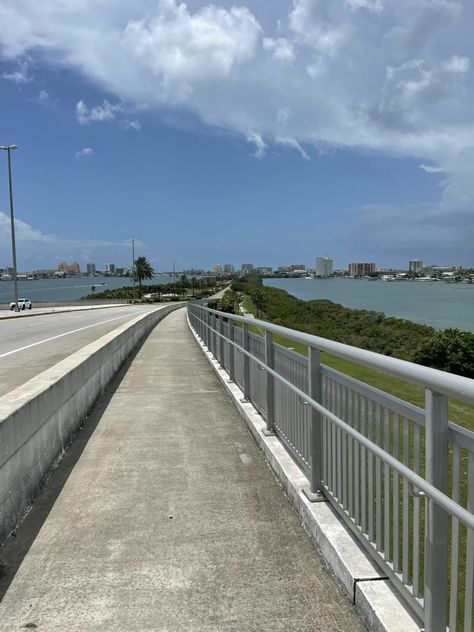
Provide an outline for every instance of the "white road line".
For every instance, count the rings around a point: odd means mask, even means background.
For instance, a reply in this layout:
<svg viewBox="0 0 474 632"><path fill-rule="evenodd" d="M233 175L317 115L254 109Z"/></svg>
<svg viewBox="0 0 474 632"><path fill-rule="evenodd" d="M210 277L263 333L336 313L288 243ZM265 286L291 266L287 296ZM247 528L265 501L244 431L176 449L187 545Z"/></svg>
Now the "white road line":
<svg viewBox="0 0 474 632"><path fill-rule="evenodd" d="M131 316L132 315L128 314L117 317L96 323L73 330L42 340L36 342L7 352L0 355L0 359L15 353L17 353L41 344L75 333L97 326L101 325Z"/></svg>

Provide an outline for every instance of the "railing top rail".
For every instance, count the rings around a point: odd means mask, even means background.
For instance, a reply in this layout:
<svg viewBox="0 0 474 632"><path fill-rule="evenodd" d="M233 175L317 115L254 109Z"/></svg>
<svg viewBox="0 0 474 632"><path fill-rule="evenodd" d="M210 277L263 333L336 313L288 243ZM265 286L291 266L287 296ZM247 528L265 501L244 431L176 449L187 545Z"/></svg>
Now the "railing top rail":
<svg viewBox="0 0 474 632"><path fill-rule="evenodd" d="M254 318L250 318L210 309L201 304L196 304L196 306L206 311L233 321L255 326L270 332L345 359L419 385L445 395L453 397L469 404L474 404L474 379L459 376L399 359L390 357L313 335L291 329Z"/></svg>

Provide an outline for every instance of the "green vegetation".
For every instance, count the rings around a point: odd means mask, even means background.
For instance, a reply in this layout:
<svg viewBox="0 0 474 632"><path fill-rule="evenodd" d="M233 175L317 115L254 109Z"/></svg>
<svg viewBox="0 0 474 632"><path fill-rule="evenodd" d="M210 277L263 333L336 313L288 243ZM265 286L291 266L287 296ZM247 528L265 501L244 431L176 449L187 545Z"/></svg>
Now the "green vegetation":
<svg viewBox="0 0 474 632"><path fill-rule="evenodd" d="M474 377L474 334L456 329L446 329L435 334L417 348L414 357L415 362L428 366L441 369L447 371L466 377Z"/></svg>
<svg viewBox="0 0 474 632"><path fill-rule="evenodd" d="M119 288L106 290L102 292L94 292L83 298L90 299L109 299L114 300L121 299L125 299L129 301L152 302L158 302L170 300L179 300L198 299L207 297L213 294L219 289L228 285L228 280L215 277L189 278L185 275L182 275L175 283L163 284L149 284L145 285L141 284L137 287L129 285ZM151 277L146 276L142 278L153 278L153 273Z"/></svg>
<svg viewBox="0 0 474 632"><path fill-rule="evenodd" d="M149 280L153 278L154 274L154 269L146 258L140 255L134 262L133 277L134 275L135 280L138 280L140 291L141 291L142 280Z"/></svg>
<svg viewBox="0 0 474 632"><path fill-rule="evenodd" d="M259 277L246 277L232 284L232 292L242 292L242 302L247 310L256 314L257 309L252 298L256 289L263 291L268 298L264 308L263 318L277 324L381 353L420 363L465 375L470 371L468 377L474 377L474 349L474 334L452 330L437 332L431 328L404 320L387 317L380 313L361 310L352 310L325 300L305 302L299 300L282 290L262 286ZM424 389L391 376L322 352L321 358L323 363L352 377L420 407L424 408ZM450 419L468 429L474 430L474 407L451 399L448 406ZM307 346L275 335L274 341L284 346L293 348L297 352L307 356ZM261 335L263 331L252 325L251 330ZM461 363L464 368L462 372L453 370L454 366L460 367ZM462 351L455 351L459 345ZM219 308L224 309L222 301ZM425 361L421 362L423 352ZM395 340L398 334L401 340ZM445 350L443 355L439 349Z"/></svg>
<svg viewBox="0 0 474 632"><path fill-rule="evenodd" d="M427 340L435 334L435 330L431 327L396 318L388 317L381 313L373 311L350 309L327 300L302 301L290 295L286 291L276 288L262 286L261 279L255 276L248 276L232 284L232 290L242 292L250 297L256 309L256 314L276 324L387 355L413 361L414 350L421 343Z"/></svg>

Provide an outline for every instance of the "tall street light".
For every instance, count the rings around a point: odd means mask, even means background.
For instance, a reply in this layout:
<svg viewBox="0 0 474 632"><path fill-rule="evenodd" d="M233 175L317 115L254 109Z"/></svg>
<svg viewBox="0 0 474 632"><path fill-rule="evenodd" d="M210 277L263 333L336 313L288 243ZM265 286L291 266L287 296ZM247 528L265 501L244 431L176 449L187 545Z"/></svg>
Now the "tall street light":
<svg viewBox="0 0 474 632"><path fill-rule="evenodd" d="M0 146L1 150L7 151L8 157L9 190L10 202L11 235L12 246L13 268L15 310L14 311L19 312L18 301L18 289L17 274L16 251L15 231L14 224L13 192L12 183L11 160L11 151L17 149L17 145L11 145L7 146Z"/></svg>
<svg viewBox="0 0 474 632"><path fill-rule="evenodd" d="M132 268L133 288L133 293L134 301L136 300L135 279L135 239L131 239L132 245Z"/></svg>

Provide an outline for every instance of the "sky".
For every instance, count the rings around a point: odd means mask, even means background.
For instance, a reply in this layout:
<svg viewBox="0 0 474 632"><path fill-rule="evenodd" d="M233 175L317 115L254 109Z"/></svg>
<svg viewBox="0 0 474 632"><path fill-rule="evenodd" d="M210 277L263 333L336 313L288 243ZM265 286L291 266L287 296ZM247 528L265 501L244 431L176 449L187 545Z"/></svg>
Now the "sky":
<svg viewBox="0 0 474 632"><path fill-rule="evenodd" d="M425 263L474 266L474 37L474 2L468 0L219 0L26 0L0 0L0 144L18 144L12 155L18 269L54 268L62 261L130 266L132 238L137 240L135 254L146 256L156 270L206 268L223 263L280 266L299 262L314 268L316 256L330 256L341 269L352 261L374 261L379 267L407 267L408 259L422 259ZM11 264L10 227L6 152L0 153L0 268Z"/></svg>

